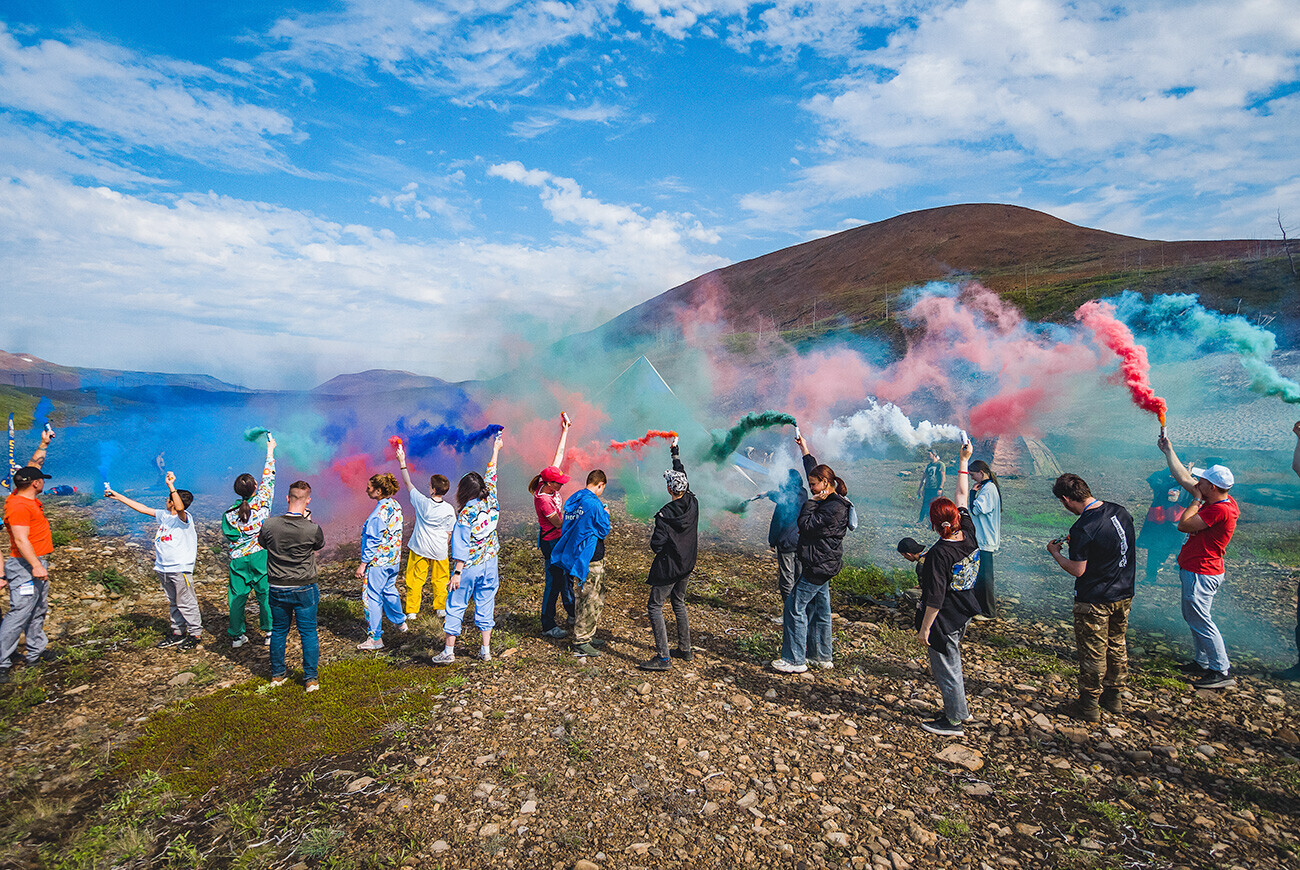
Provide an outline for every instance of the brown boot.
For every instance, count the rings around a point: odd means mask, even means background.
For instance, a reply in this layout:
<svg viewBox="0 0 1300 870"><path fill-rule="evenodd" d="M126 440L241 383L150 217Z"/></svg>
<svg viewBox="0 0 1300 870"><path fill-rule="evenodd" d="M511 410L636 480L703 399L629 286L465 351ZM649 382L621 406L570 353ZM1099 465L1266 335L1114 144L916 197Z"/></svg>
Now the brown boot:
<svg viewBox="0 0 1300 870"><path fill-rule="evenodd" d="M1067 706L1065 711L1067 715L1074 719L1090 723L1099 723L1101 718L1100 708L1096 698L1087 697L1078 699Z"/></svg>
<svg viewBox="0 0 1300 870"><path fill-rule="evenodd" d="M1123 700L1118 689L1104 689L1100 697L1100 706L1109 712L1116 715L1122 714L1124 709Z"/></svg>

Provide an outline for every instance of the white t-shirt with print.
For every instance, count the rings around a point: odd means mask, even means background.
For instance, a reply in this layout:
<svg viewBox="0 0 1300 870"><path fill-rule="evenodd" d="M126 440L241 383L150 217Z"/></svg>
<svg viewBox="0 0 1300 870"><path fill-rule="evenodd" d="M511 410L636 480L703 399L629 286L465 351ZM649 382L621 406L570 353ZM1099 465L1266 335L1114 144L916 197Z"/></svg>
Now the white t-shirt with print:
<svg viewBox="0 0 1300 870"><path fill-rule="evenodd" d="M434 562L448 559L448 549L449 537L455 525L456 517L454 508L444 500L435 500L412 488L409 492L412 507L415 513L416 519L408 546L410 550Z"/></svg>
<svg viewBox="0 0 1300 870"><path fill-rule="evenodd" d="M182 521L178 515L174 515L165 510L157 510L154 515L159 524L155 536L155 571L166 573L193 573L197 552L197 530L192 513L186 511L187 521Z"/></svg>

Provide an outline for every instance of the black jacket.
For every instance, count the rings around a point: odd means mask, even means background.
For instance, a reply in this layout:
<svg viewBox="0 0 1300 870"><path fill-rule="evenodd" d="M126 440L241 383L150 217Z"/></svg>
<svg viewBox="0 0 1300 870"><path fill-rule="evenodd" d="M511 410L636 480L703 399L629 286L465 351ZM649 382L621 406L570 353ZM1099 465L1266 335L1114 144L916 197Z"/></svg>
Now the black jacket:
<svg viewBox="0 0 1300 870"><path fill-rule="evenodd" d="M814 584L824 584L842 569L843 539L847 532L850 507L849 500L833 492L829 497L821 501L811 498L803 505L798 518L798 557L802 572L802 579ZM818 464L813 456L806 454L803 458L806 473L811 471Z"/></svg>
<svg viewBox="0 0 1300 870"><path fill-rule="evenodd" d="M688 488L681 498L672 500L656 513L650 548L656 554L649 572L648 583L652 585L665 585L675 583L692 572L697 561L699 508L697 498ZM674 448L672 460L674 471L686 472Z"/></svg>
<svg viewBox="0 0 1300 870"><path fill-rule="evenodd" d="M798 541L798 529L797 520L803 506L808 499L808 495L796 471L790 470L791 479L783 483L781 487L767 493L766 497L776 505L769 527L768 538L769 546L784 552L797 551Z"/></svg>

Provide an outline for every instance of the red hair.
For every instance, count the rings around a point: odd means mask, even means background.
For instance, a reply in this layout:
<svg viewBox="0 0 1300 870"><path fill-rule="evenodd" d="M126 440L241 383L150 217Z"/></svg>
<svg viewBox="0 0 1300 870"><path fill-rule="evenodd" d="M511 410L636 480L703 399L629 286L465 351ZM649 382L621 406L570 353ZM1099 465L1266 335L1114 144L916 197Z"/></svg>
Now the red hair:
<svg viewBox="0 0 1300 870"><path fill-rule="evenodd" d="M951 534L960 526L960 516L956 504L948 498L942 497L931 502L929 509L929 515L932 529L943 537Z"/></svg>

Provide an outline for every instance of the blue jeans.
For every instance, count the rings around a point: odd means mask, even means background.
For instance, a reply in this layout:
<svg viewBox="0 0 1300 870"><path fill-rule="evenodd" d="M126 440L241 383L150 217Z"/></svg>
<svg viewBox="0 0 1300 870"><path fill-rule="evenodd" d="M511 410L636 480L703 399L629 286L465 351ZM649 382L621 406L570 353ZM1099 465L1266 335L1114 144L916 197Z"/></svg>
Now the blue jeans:
<svg viewBox="0 0 1300 870"><path fill-rule="evenodd" d="M272 623L270 652L272 677L280 677L286 674L285 654L287 637L291 622L296 619L303 653L304 680L316 680L319 657L319 646L317 628L317 611L320 598L319 586L315 583L295 588L270 588L269 595Z"/></svg>
<svg viewBox="0 0 1300 870"><path fill-rule="evenodd" d="M385 615L393 625L400 625L407 619L396 585L396 581L399 571L399 565L383 566L370 565L366 570L366 579L363 591L363 598L367 618L369 638L378 640L382 638L382 619Z"/></svg>
<svg viewBox="0 0 1300 870"><path fill-rule="evenodd" d="M1214 596L1226 575L1208 575L1196 574L1180 568L1179 572L1182 585L1181 603L1183 616L1192 633L1193 639L1194 660L1209 671L1228 672L1230 665L1223 639L1211 616L1211 608Z"/></svg>
<svg viewBox="0 0 1300 870"><path fill-rule="evenodd" d="M556 627L556 607L557 599L561 602L568 616L572 618L575 614L575 603L574 592L570 577L563 567L551 563L550 558L557 539L548 541L543 539L540 544L545 574L545 581L541 614L541 628L543 632Z"/></svg>
<svg viewBox="0 0 1300 870"><path fill-rule="evenodd" d="M831 609L829 583L814 584L801 577L791 592L786 598L783 617L783 638L781 658L795 665L805 664L807 660L828 662L832 660Z"/></svg>

